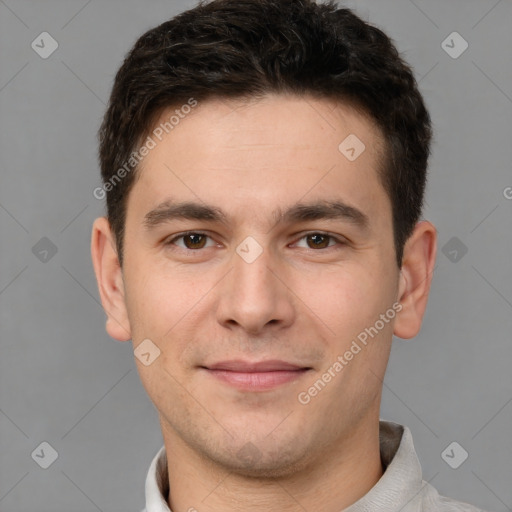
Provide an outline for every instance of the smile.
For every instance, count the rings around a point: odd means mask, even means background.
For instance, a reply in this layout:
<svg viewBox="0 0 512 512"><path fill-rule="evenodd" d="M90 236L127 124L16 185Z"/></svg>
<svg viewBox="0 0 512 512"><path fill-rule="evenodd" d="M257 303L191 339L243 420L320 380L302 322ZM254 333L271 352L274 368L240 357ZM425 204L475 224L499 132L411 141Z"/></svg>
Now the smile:
<svg viewBox="0 0 512 512"><path fill-rule="evenodd" d="M248 391L267 391L289 382L297 380L312 368L299 366L286 362L273 360L255 363L251 363L238 360L234 360L214 364L207 367L200 367L212 377L238 389Z"/></svg>

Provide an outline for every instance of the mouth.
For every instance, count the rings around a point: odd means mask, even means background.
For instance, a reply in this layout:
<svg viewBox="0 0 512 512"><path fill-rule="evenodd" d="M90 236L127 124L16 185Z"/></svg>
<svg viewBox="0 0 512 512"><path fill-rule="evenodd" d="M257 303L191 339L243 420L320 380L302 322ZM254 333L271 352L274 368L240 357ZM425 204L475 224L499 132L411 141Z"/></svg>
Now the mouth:
<svg viewBox="0 0 512 512"><path fill-rule="evenodd" d="M210 376L226 384L245 391L267 391L300 378L312 368L310 367L304 367L283 361L275 360L271 360L256 362L249 362L241 360L231 360L217 363L207 366L199 367Z"/></svg>

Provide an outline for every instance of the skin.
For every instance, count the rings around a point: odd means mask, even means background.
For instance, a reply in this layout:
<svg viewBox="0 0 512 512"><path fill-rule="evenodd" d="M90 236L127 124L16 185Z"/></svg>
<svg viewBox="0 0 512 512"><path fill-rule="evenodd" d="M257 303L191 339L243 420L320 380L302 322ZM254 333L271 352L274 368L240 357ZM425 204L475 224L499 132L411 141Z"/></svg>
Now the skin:
<svg viewBox="0 0 512 512"><path fill-rule="evenodd" d="M393 336L412 338L419 330L427 302L436 251L436 230L428 221L419 222L405 246L402 268L397 267L394 250L391 205L377 172L383 146L380 131L367 117L346 105L311 98L271 95L257 101L234 102L211 100L201 104L148 153L128 198L123 268L119 264L113 235L105 218L95 220L92 237L92 256L110 336L121 341L132 339L134 348L148 338L162 351L148 367L135 358L142 383L158 411L169 464L170 506L173 512L234 510L339 511L365 495L382 475L378 435L380 394ZM230 359L257 361L279 359L310 368L296 379L266 391L241 391L217 379L199 367ZM357 335L372 325L396 302L401 310L308 404L299 403L298 394L308 390L349 347ZM227 215L224 221L169 219L147 228L144 217L166 202L190 201L219 208ZM366 228L349 218L288 219L278 216L297 203L341 201L366 215ZM349 161L337 148L349 134L355 134L367 147L355 161ZM249 264L235 250L250 235L263 249L259 257ZM207 237L175 238L187 231L198 231Z"/></svg>

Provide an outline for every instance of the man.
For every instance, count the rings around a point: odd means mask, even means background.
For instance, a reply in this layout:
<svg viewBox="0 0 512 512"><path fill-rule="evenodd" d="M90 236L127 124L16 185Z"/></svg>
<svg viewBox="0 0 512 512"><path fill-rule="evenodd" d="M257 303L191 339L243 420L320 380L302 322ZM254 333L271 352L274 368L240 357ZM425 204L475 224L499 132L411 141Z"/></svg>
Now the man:
<svg viewBox="0 0 512 512"><path fill-rule="evenodd" d="M141 36L117 74L100 134L100 160L109 217L97 219L92 232L92 255L110 336L121 341L132 339L141 381L159 412L164 445L151 464L146 483L146 511L200 512L261 511L475 511L474 507L442 497L423 479L408 428L379 420L380 398L392 337L411 338L418 333L427 302L436 251L436 230L430 222L420 221L431 135L430 119L409 67L403 62L388 37L347 10L309 0L218 0L197 6Z"/></svg>

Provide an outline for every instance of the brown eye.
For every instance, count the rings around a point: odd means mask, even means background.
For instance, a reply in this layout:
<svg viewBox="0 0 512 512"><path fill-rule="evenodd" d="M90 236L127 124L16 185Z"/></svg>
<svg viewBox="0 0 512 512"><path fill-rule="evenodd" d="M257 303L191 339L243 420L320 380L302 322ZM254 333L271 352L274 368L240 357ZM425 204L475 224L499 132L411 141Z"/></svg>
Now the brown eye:
<svg viewBox="0 0 512 512"><path fill-rule="evenodd" d="M312 234L306 236L308 247L315 249L322 249L328 247L330 241L332 237L322 234Z"/></svg>
<svg viewBox="0 0 512 512"><path fill-rule="evenodd" d="M170 246L175 246L181 249L188 250L199 250L205 248L212 247L216 244L209 236L203 233L199 232L188 232L177 236L165 242L165 245Z"/></svg>
<svg viewBox="0 0 512 512"><path fill-rule="evenodd" d="M193 233L182 236L184 244L187 249L201 249L205 247L207 238L206 235L196 233Z"/></svg>

